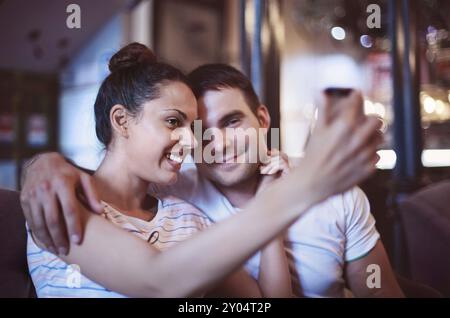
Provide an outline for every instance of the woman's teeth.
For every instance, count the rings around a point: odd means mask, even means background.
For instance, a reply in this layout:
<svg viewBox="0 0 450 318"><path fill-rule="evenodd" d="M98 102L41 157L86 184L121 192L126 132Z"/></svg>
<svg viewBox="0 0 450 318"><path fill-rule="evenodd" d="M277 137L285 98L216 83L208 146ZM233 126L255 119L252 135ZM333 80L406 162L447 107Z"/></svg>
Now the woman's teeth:
<svg viewBox="0 0 450 318"><path fill-rule="evenodd" d="M185 158L172 154L167 154L166 157L171 160L178 163L182 163L184 159Z"/></svg>

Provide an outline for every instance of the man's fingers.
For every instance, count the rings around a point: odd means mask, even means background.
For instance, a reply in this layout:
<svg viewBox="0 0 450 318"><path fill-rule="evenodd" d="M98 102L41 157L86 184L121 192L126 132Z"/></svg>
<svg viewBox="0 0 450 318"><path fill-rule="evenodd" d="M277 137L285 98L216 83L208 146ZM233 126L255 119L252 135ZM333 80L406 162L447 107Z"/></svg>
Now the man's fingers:
<svg viewBox="0 0 450 318"><path fill-rule="evenodd" d="M30 228L34 228L33 219L32 221L31 212L31 208L29 203L29 199L26 195L24 191L22 191L20 196L20 200L23 213L27 223Z"/></svg>
<svg viewBox="0 0 450 318"><path fill-rule="evenodd" d="M40 241L45 247L49 251L54 254L57 254L55 245L54 245L46 225L45 218L42 209L41 205L39 204L37 200L30 200L31 213L32 223L34 227L31 228L31 230L36 239Z"/></svg>
<svg viewBox="0 0 450 318"><path fill-rule="evenodd" d="M69 249L69 245L66 228L63 220L60 214L61 213L58 207L57 200L55 194L45 190L41 189L39 193L40 202L43 202L43 212L47 226L48 231L57 250L58 254L62 255L66 255Z"/></svg>
<svg viewBox="0 0 450 318"><path fill-rule="evenodd" d="M80 207L81 203L77 199L75 191L72 187L62 187L57 190L57 195L62 209L67 230L71 242L77 244L81 243L82 235L81 216Z"/></svg>
<svg viewBox="0 0 450 318"><path fill-rule="evenodd" d="M97 192L94 181L92 177L84 173L81 177L81 184L84 194L85 194L90 207L93 211L100 214L103 210L103 207L100 201L100 198Z"/></svg>

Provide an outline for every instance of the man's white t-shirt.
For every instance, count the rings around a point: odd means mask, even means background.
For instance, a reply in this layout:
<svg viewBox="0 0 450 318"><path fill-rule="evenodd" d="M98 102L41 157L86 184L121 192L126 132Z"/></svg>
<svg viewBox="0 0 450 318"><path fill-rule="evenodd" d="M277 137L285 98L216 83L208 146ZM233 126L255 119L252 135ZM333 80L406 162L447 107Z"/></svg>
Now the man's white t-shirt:
<svg viewBox="0 0 450 318"><path fill-rule="evenodd" d="M380 236L375 227L375 221L370 212L369 202L361 189L356 187L345 193L334 196L315 206L301 216L290 228L285 243L291 272L296 294L308 297L344 297L345 282L343 276L343 270L345 263L358 259L368 254L375 246ZM159 187L151 186L150 192L154 194L163 195L171 194L192 204L209 216L212 221L218 222L238 213L239 209L233 207L225 196L209 181L199 174L194 164L185 163L176 184L166 187ZM259 273L260 253L256 253L246 264L246 268L253 277L257 278Z"/></svg>

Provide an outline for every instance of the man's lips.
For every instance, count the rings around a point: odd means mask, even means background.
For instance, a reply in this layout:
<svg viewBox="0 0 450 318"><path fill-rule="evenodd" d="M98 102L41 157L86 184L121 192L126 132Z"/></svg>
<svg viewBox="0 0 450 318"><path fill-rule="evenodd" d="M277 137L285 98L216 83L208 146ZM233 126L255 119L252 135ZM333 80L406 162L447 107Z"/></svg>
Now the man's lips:
<svg viewBox="0 0 450 318"><path fill-rule="evenodd" d="M235 155L235 156L225 159L224 159L222 163L226 164L235 163L237 162L238 155Z"/></svg>
<svg viewBox="0 0 450 318"><path fill-rule="evenodd" d="M217 164L224 164L226 165L240 163L245 163L245 157L247 153L248 152L242 152L244 153L237 154L233 156L231 156L225 159L221 162L217 162ZM244 160L239 160L242 159Z"/></svg>

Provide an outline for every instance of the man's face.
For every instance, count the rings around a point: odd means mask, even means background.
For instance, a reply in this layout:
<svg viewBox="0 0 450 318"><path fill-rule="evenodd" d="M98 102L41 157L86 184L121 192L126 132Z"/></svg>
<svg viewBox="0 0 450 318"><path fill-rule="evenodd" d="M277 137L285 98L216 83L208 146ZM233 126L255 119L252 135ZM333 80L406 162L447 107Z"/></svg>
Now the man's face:
<svg viewBox="0 0 450 318"><path fill-rule="evenodd" d="M222 138L214 138L210 141L204 141L203 144L204 149L210 149L215 158L221 158L221 162L207 163L203 160L197 164L200 173L217 185L227 187L233 186L245 181L254 176L258 172L259 162L258 151L259 135L258 130L261 128L268 128L270 124L270 118L266 107L261 105L257 110L255 114L247 103L243 94L240 89L232 88L224 88L217 91L208 91L198 101L199 116L202 121L203 129L211 129L220 130ZM249 138L243 131L249 132L252 130L256 133L257 139ZM234 130L234 134L230 134L230 128ZM263 143L264 147L262 151L266 152L265 143Z"/></svg>

